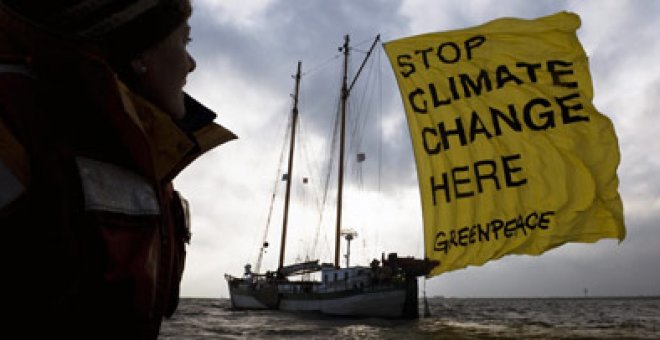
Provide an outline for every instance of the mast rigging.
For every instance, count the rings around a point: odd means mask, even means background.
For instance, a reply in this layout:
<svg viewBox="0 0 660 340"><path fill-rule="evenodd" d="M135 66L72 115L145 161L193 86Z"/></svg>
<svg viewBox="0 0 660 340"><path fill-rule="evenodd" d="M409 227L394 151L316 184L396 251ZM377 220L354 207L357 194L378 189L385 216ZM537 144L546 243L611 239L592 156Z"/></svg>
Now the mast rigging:
<svg viewBox="0 0 660 340"><path fill-rule="evenodd" d="M349 43L350 40L349 35L345 35L344 45L339 49L343 52L344 58L341 94L340 115L340 146L339 155L338 178L338 185L335 239L335 255L334 266L339 269L342 213L343 188L344 170L345 136L346 106L349 94L356 82L366 62L380 38L380 35L377 35L372 44L355 76L351 82L350 87L348 84L348 61L350 52Z"/></svg>
<svg viewBox="0 0 660 340"><path fill-rule="evenodd" d="M296 82L295 84L294 101L292 111L292 122L288 164L287 173L287 178L284 209L283 223L280 250L279 266L278 269L282 269L284 264L286 235L288 220L288 215L293 168L293 160L295 145L295 136L298 114L298 102L301 73L301 61L298 61L297 72L295 78Z"/></svg>

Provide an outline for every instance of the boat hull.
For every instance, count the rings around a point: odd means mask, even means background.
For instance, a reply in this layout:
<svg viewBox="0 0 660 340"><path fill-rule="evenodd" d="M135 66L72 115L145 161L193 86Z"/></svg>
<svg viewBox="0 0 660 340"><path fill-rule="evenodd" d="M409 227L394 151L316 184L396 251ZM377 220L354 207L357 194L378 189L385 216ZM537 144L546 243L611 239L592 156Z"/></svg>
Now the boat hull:
<svg viewBox="0 0 660 340"><path fill-rule="evenodd" d="M396 318L403 317L404 306L406 302L406 290L404 286L390 289L373 291L366 292L364 291L351 291L340 293L317 293L303 296L299 295L295 295L283 296L280 302L279 310L290 311L317 311L327 315L369 317L375 317Z"/></svg>
<svg viewBox="0 0 660 340"><path fill-rule="evenodd" d="M244 278L236 278L226 274L233 307L239 309L275 309L294 312L319 312L327 315L365 317L402 318L412 319L419 316L419 305L417 276L425 275L430 266L426 260L416 260L412 258L400 258L395 254L390 254L381 267L376 259L369 267L359 266L337 268L329 264L320 265L318 280L290 280L287 276L271 274L255 274L247 270ZM293 267L284 267L282 271L292 268L297 269L302 267L298 264ZM316 265L317 261L307 262ZM311 267L313 273L317 267Z"/></svg>
<svg viewBox="0 0 660 340"><path fill-rule="evenodd" d="M247 309L252 310L273 309L266 304L258 299L257 299L255 295L248 292L230 292L232 307L235 309Z"/></svg>
<svg viewBox="0 0 660 340"><path fill-rule="evenodd" d="M229 281L229 290L233 309L261 310L266 309L294 312L318 312L328 315L351 317L413 318L418 317L417 279L412 278L404 283L382 286L377 285L366 289L358 289L328 292L286 293L278 292L274 282L270 286L262 285L251 285L244 281ZM295 289L296 283L288 282L284 284L288 290Z"/></svg>
<svg viewBox="0 0 660 340"><path fill-rule="evenodd" d="M251 280L227 277L232 308L237 309L248 309L252 310L265 309L277 309L279 304L279 295L276 283L267 281L266 279Z"/></svg>

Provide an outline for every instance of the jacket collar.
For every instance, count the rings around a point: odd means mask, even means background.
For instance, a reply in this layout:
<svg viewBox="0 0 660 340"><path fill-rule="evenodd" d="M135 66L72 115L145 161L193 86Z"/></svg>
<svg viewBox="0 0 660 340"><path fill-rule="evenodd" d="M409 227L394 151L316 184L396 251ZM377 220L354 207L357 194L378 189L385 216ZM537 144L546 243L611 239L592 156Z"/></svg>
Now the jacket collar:
<svg viewBox="0 0 660 340"><path fill-rule="evenodd" d="M187 132L174 122L171 117L155 106L150 102L132 91L117 79L117 85L122 99L124 110L133 124L139 128L147 143L152 164L143 164L143 167L151 167L151 174L160 181L170 181L187 166L202 154L217 146L237 138L235 134L222 126L211 121L216 114L186 94L186 101L187 117L193 117L205 114L210 120L191 126Z"/></svg>

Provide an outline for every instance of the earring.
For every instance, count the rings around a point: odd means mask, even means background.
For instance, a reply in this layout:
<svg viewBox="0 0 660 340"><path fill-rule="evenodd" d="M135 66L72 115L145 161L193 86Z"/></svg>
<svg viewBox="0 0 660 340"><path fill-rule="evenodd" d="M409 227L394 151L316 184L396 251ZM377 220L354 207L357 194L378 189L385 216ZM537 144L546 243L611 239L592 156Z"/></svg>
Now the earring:
<svg viewBox="0 0 660 340"><path fill-rule="evenodd" d="M143 75L147 73L148 69L141 58L139 57L138 57L130 61L130 66L135 74L138 75Z"/></svg>

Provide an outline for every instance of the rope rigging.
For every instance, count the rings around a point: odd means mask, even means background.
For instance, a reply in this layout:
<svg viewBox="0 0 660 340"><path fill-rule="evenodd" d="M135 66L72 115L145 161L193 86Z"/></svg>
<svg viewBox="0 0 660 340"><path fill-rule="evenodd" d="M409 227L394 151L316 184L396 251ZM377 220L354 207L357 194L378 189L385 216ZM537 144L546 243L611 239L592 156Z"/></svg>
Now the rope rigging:
<svg viewBox="0 0 660 340"><path fill-rule="evenodd" d="M377 150L374 154L377 161L378 170L375 176L377 180L376 185L380 190L381 154L381 106L379 101L382 97L382 82L380 69L380 52L378 62L373 60L360 66L359 72L364 71L366 80L355 86L355 94L349 97L348 106L350 114L347 123L350 127L350 131L347 145L348 152L358 158L348 157L344 160L344 165L352 175L352 179L347 179L349 183L357 184L358 189L362 190L364 181L362 177L362 169L365 158L364 151L371 151L363 148L367 127L376 128L377 142ZM318 248L319 237L324 223L323 218L331 182L337 164L334 159L337 155L339 131L339 104L341 95L340 86L336 86L338 90L335 97L334 118L332 134L329 153L323 153L329 156L323 174L325 178L323 188L322 209L313 244L313 251ZM357 84L354 80L350 88ZM374 114L379 118L374 120Z"/></svg>
<svg viewBox="0 0 660 340"><path fill-rule="evenodd" d="M307 172L305 179L310 178L302 188L294 190L298 196L298 204L312 200L317 216L315 229L306 231L314 233L311 242L301 242L304 249L299 249L294 258L324 258L332 253L329 249L320 256L321 240L328 244L328 227L325 223L326 210L330 208L331 189L336 185L337 157L339 145L339 133L341 86L336 86L337 91L332 109L333 115L323 114L324 109L307 111L307 90L310 86L303 85L299 95L300 113L296 130L296 143L300 146L295 151L296 162L303 162L298 168ZM351 176L347 176L346 183L353 188L364 190L363 168L368 164L373 164L372 159L377 161L378 172L371 177L376 177L378 190L380 190L382 123L382 84L380 66L380 52L379 56L361 65L355 76L364 73L360 82L353 80L349 89L355 91L346 104L350 113L347 118L347 155L356 155L344 158L344 166ZM267 246L267 239L277 195L281 184L287 146L286 140L290 138L291 118L290 116L288 126L283 140L278 167L261 248L255 270L259 271L263 255ZM308 142L315 133L311 128L315 126L312 122L317 122L322 117L333 116L333 122L320 127L332 127L323 140L320 149ZM307 84L310 75L321 75L326 73L321 71L337 61L340 55L335 55L300 75L306 80L303 84ZM377 143L365 137L366 133L377 138ZM370 163L365 163L367 152L375 155L368 157ZM351 47L352 52L368 53ZM323 156L321 162L317 161L319 156ZM287 180L293 181L292 175ZM341 83L340 76L336 82ZM370 39L360 44L368 43ZM369 141L365 146L365 140Z"/></svg>
<svg viewBox="0 0 660 340"><path fill-rule="evenodd" d="M283 172L284 160L287 149L287 141L289 138L291 131L292 118L290 115L284 132L284 136L282 139L282 143L278 164L274 181L271 199L269 206L266 224L260 246L255 268L255 272L259 273L265 251L269 244L267 241L273 213L273 210L278 193Z"/></svg>

